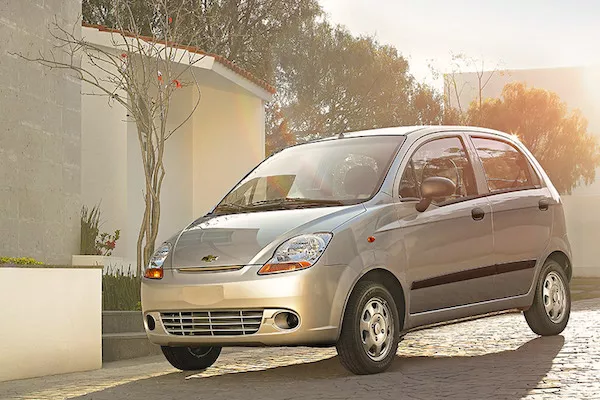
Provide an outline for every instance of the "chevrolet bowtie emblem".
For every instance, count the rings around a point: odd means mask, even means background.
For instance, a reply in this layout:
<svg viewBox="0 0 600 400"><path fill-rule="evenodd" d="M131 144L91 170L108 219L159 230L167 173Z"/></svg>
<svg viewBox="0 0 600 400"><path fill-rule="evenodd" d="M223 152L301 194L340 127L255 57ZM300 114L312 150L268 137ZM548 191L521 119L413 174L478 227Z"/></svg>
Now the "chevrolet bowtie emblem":
<svg viewBox="0 0 600 400"><path fill-rule="evenodd" d="M210 255L206 255L208 256L204 256L201 260L204 262L208 262L208 263L216 261L218 258L218 256Z"/></svg>

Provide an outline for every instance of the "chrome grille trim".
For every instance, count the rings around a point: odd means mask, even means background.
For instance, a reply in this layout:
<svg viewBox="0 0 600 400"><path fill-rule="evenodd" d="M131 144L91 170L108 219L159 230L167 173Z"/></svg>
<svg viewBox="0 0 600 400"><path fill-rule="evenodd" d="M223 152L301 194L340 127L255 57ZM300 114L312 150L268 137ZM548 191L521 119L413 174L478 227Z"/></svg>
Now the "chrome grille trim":
<svg viewBox="0 0 600 400"><path fill-rule="evenodd" d="M241 265L233 265L231 266L214 266L216 267L210 266L188 267L180 267L176 268L177 271L182 272L211 272L232 271L236 271L241 269L245 266Z"/></svg>
<svg viewBox="0 0 600 400"><path fill-rule="evenodd" d="M160 312L160 317L166 331L170 334L180 336L233 336L248 335L256 333L259 329L262 322L263 314L263 310L221 310L217 311L200 311Z"/></svg>

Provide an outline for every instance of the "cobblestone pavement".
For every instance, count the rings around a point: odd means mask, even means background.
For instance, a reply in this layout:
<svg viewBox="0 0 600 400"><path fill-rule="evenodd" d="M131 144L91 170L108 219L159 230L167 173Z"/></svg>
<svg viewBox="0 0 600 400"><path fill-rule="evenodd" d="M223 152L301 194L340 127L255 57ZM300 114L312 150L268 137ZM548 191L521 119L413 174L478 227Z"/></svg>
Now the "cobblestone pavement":
<svg viewBox="0 0 600 400"><path fill-rule="evenodd" d="M344 370L337 359L335 349L283 348L258 348L224 352L214 367L198 374L177 372L160 358L112 363L98 371L0 383L0 399L58 399L71 398L100 400L105 399L212 399L425 399L449 398L454 399L556 399L600 399L600 299L574 302L570 323L561 336L541 338L532 333L520 314L507 314L410 333L401 344L396 361L386 373L370 376L354 376Z"/></svg>

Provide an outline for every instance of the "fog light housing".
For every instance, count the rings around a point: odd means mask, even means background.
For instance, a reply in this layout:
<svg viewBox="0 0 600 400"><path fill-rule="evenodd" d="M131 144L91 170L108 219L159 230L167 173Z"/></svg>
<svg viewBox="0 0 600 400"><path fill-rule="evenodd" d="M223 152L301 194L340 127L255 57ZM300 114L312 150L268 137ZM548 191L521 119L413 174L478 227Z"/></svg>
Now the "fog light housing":
<svg viewBox="0 0 600 400"><path fill-rule="evenodd" d="M299 324L299 319L298 315L292 312L288 311L283 311L276 314L274 318L274 323L279 329L284 330L288 330L295 329Z"/></svg>
<svg viewBox="0 0 600 400"><path fill-rule="evenodd" d="M146 318L148 330L153 331L156 327L156 322L154 318L150 315L147 315Z"/></svg>

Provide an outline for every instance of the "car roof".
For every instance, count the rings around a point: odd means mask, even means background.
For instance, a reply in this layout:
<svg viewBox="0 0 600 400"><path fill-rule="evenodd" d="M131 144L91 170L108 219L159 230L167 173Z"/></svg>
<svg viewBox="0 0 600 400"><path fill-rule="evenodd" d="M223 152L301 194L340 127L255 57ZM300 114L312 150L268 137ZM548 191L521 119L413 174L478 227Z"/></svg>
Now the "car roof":
<svg viewBox="0 0 600 400"><path fill-rule="evenodd" d="M437 125L425 125L421 126L401 126L397 127L381 128L349 132L321 139L316 141L334 140L332 139L371 136L411 136L415 135L422 136L432 133L443 132L450 132L454 131L469 132L486 133L498 135L510 139L514 139L514 136L506 133L486 128L471 126Z"/></svg>

